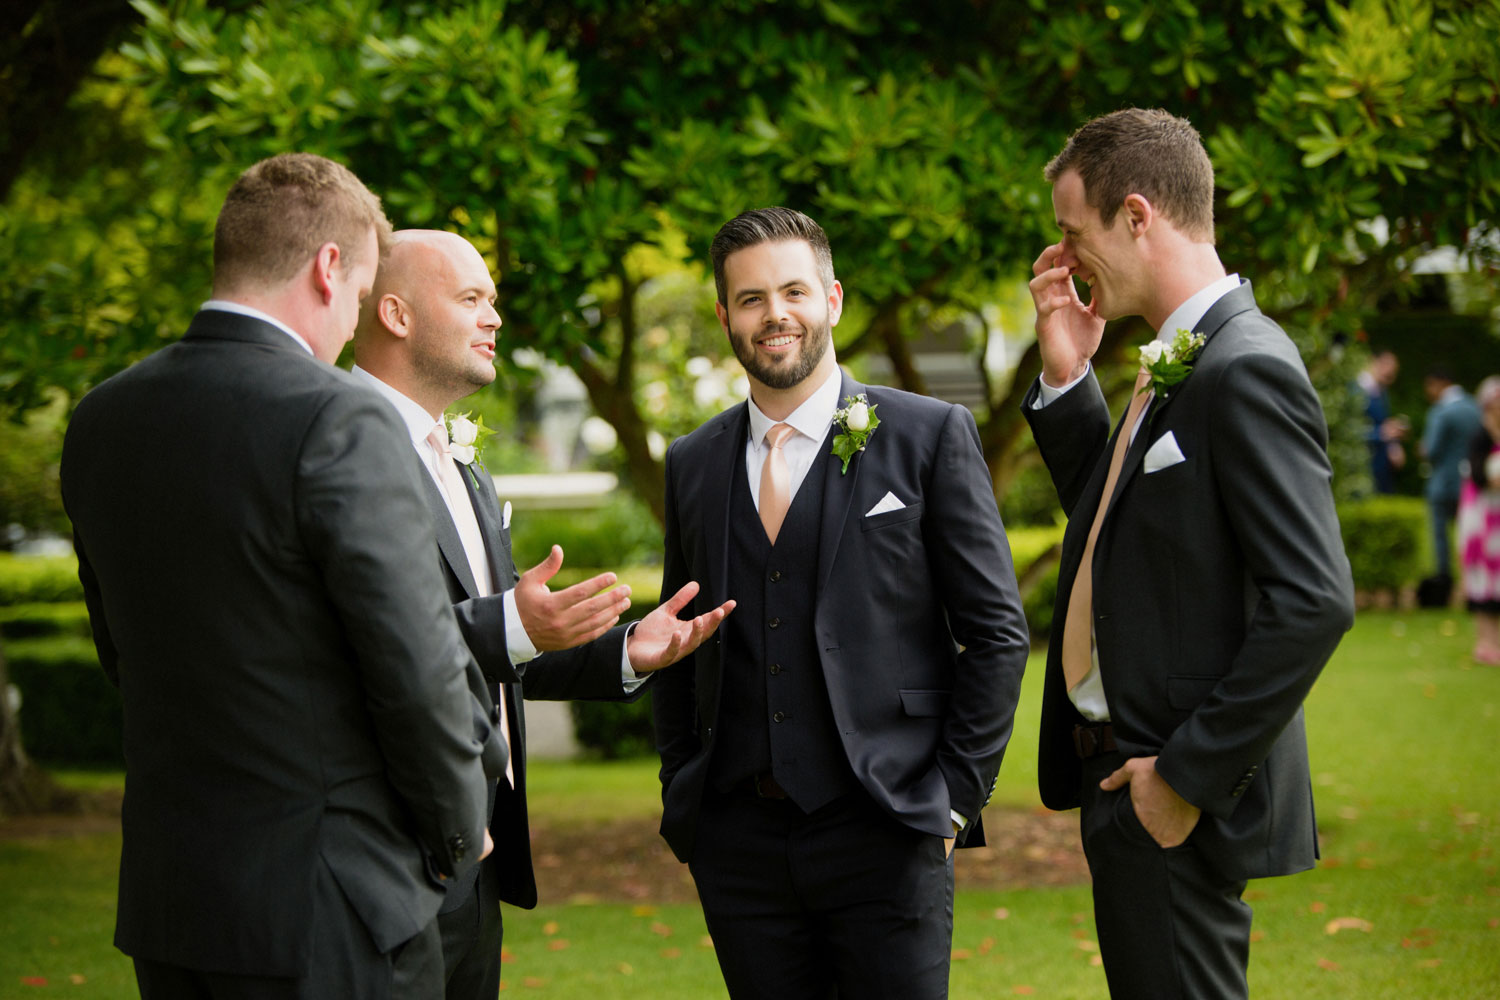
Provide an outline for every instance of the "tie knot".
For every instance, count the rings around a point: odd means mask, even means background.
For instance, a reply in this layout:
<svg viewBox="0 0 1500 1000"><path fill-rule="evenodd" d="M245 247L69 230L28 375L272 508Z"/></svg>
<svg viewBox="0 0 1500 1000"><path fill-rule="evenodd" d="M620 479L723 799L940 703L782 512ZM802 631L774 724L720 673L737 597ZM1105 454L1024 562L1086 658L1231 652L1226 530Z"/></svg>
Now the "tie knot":
<svg viewBox="0 0 1500 1000"><path fill-rule="evenodd" d="M441 458L447 458L451 453L448 433L443 424L439 423L432 430L426 438Z"/></svg>
<svg viewBox="0 0 1500 1000"><path fill-rule="evenodd" d="M796 431L791 425L784 423L779 423L774 425L767 431L765 439L768 447L773 450L780 449L788 439Z"/></svg>

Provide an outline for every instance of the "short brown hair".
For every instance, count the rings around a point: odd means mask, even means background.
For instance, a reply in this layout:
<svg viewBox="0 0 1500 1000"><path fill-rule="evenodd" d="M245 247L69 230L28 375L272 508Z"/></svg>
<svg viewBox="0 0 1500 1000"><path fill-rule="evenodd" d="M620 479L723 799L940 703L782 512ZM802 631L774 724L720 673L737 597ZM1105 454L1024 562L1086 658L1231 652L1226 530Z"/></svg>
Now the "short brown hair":
<svg viewBox="0 0 1500 1000"><path fill-rule="evenodd" d="M285 153L261 161L248 168L230 188L217 219L214 237L214 287L219 290L245 286L272 286L290 280L326 242L338 244L344 269L361 260L369 231L373 226L382 256L388 247L391 229L377 197L346 167L318 155L303 153Z"/></svg>
<svg viewBox="0 0 1500 1000"><path fill-rule="evenodd" d="M1082 178L1087 203L1099 212L1103 224L1109 228L1128 194L1139 193L1178 228L1193 239L1214 243L1213 201L1214 189L1213 169L1198 133L1188 121L1160 109L1149 110L1130 108L1097 117L1079 128L1068 140L1063 150L1046 165L1043 175L1050 184L1072 169Z"/></svg>
<svg viewBox="0 0 1500 1000"><path fill-rule="evenodd" d="M825 291L832 288L835 279L831 251L826 233L813 219L798 211L783 207L770 207L745 211L722 226L713 239L710 248L718 301L727 306L727 287L724 264L727 257L735 252L765 243L805 240L812 249Z"/></svg>

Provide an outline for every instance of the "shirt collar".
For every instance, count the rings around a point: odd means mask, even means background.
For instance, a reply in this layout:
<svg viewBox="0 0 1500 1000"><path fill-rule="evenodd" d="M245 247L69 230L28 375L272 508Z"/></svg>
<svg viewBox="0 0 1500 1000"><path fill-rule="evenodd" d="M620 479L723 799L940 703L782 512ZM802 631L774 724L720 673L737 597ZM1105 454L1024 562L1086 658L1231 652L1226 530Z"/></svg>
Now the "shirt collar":
<svg viewBox="0 0 1500 1000"><path fill-rule="evenodd" d="M228 312L261 320L275 327L288 335L310 355L315 355L307 340L280 320L262 311L246 305L228 300L211 299L200 305L200 311L208 310Z"/></svg>
<svg viewBox="0 0 1500 1000"><path fill-rule="evenodd" d="M842 382L842 372L836 364L830 375L806 400L783 421L774 420L764 414L752 398L748 401L751 440L758 446L763 442L767 431L778 422L788 423L799 433L818 441L822 440L832 422L834 413L838 409L839 393Z"/></svg>
<svg viewBox="0 0 1500 1000"><path fill-rule="evenodd" d="M1217 280L1194 293L1169 315L1154 339L1169 342L1176 336L1177 329L1193 331L1210 308L1222 297L1240 286L1240 276L1236 273Z"/></svg>
<svg viewBox="0 0 1500 1000"><path fill-rule="evenodd" d="M371 387L392 404L406 425L414 445L420 448L426 445L426 439L434 427L441 424L440 420L436 421L421 405L361 367L355 365L351 370L351 375Z"/></svg>

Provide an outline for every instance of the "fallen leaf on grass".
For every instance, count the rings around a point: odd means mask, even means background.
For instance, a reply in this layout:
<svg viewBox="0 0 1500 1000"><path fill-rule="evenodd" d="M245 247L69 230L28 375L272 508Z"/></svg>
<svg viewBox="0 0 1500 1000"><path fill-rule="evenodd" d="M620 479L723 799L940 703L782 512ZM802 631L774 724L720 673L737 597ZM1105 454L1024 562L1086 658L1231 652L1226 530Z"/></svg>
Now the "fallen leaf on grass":
<svg viewBox="0 0 1500 1000"><path fill-rule="evenodd" d="M1353 821L1358 819L1360 815L1359 809L1354 806L1344 806L1337 811L1340 818L1349 821Z"/></svg>
<svg viewBox="0 0 1500 1000"><path fill-rule="evenodd" d="M714 943L710 935L703 935L698 942L700 948L713 949L714 947Z"/></svg>
<svg viewBox="0 0 1500 1000"><path fill-rule="evenodd" d="M1488 922L1488 927L1492 929L1500 928L1500 918L1490 918Z"/></svg>
<svg viewBox="0 0 1500 1000"><path fill-rule="evenodd" d="M1010 912L1007 908L1001 907L995 910L993 915L995 920L1007 920L1010 916Z"/></svg>
<svg viewBox="0 0 1500 1000"><path fill-rule="evenodd" d="M1333 856L1322 858L1318 863L1320 867L1330 869L1338 868L1342 866L1343 862L1341 858Z"/></svg>
<svg viewBox="0 0 1500 1000"><path fill-rule="evenodd" d="M69 981L74 985L82 985L88 981L84 975L75 973L69 976Z"/></svg>
<svg viewBox="0 0 1500 1000"><path fill-rule="evenodd" d="M1376 863L1374 859L1366 857L1362 857L1357 860L1356 865L1360 870L1370 870L1376 868Z"/></svg>
<svg viewBox="0 0 1500 1000"><path fill-rule="evenodd" d="M542 927L542 933L547 936L552 936L558 933L560 928L558 922L554 921L546 921Z"/></svg>
<svg viewBox="0 0 1500 1000"><path fill-rule="evenodd" d="M1319 914L1325 912L1327 907L1326 903L1322 901L1314 901L1309 906L1309 911L1312 913Z"/></svg>
<svg viewBox="0 0 1500 1000"><path fill-rule="evenodd" d="M565 950L570 946L570 942L566 939L557 938L548 943L548 949L552 951L558 951Z"/></svg>
<svg viewBox="0 0 1500 1000"><path fill-rule="evenodd" d="M618 972L623 975L633 975L634 969L630 963L626 962L620 962L617 967Z"/></svg>
<svg viewBox="0 0 1500 1000"><path fill-rule="evenodd" d="M20 981L22 985L40 987L48 986L48 981L46 977L21 977Z"/></svg>
<svg viewBox="0 0 1500 1000"><path fill-rule="evenodd" d="M1325 934L1334 935L1343 930L1358 930L1369 934L1373 929L1373 925L1367 920L1357 917L1347 916L1333 919L1325 925Z"/></svg>
<svg viewBox="0 0 1500 1000"><path fill-rule="evenodd" d="M508 948L503 947L501 953L501 963L506 964L512 963L516 960L514 953Z"/></svg>
<svg viewBox="0 0 1500 1000"><path fill-rule="evenodd" d="M1435 959L1427 959L1419 961L1416 965L1420 968L1437 968L1442 964L1442 960L1434 958Z"/></svg>
<svg viewBox="0 0 1500 1000"><path fill-rule="evenodd" d="M668 959L674 959L680 957L680 949L674 947L661 949L659 953L661 957Z"/></svg>
<svg viewBox="0 0 1500 1000"><path fill-rule="evenodd" d="M1327 971L1338 971L1342 968L1338 963L1324 958L1320 958L1316 961L1318 967Z"/></svg>
<svg viewBox="0 0 1500 1000"><path fill-rule="evenodd" d="M1253 930L1250 935L1249 939L1251 943L1257 943L1264 940L1265 932L1261 930Z"/></svg>
<svg viewBox="0 0 1500 1000"><path fill-rule="evenodd" d="M659 936L668 937L673 934L673 930L670 926L655 920L650 926L650 931Z"/></svg>
<svg viewBox="0 0 1500 1000"><path fill-rule="evenodd" d="M1077 942L1077 947L1081 950L1087 952L1097 952L1100 946L1095 942L1091 940L1082 940Z"/></svg>
<svg viewBox="0 0 1500 1000"><path fill-rule="evenodd" d="M963 961L973 958L973 952L968 949L953 949L950 956L952 961Z"/></svg>
<svg viewBox="0 0 1500 1000"><path fill-rule="evenodd" d="M632 908L631 912L633 916L642 917L654 916L657 911L656 907L648 905L638 905Z"/></svg>
<svg viewBox="0 0 1500 1000"><path fill-rule="evenodd" d="M539 977L527 977L522 980L522 984L529 988L540 988L546 985L546 979Z"/></svg>
<svg viewBox="0 0 1500 1000"><path fill-rule="evenodd" d="M1435 699L1437 691L1435 684L1429 683L1423 687L1423 697L1430 699Z"/></svg>
<svg viewBox="0 0 1500 1000"><path fill-rule="evenodd" d="M979 953L983 955L991 952L995 945L994 938L986 937L981 942L978 948Z"/></svg>
<svg viewBox="0 0 1500 1000"><path fill-rule="evenodd" d="M1032 986L1026 985L1017 985L1012 988L1012 993L1019 995L1031 995L1035 992Z"/></svg>
<svg viewBox="0 0 1500 1000"><path fill-rule="evenodd" d="M1071 936L1076 939L1082 940L1088 937L1088 930L1081 928L1076 928L1071 932Z"/></svg>
<svg viewBox="0 0 1500 1000"><path fill-rule="evenodd" d="M1081 924L1087 919L1087 915L1083 913L1075 913L1070 916L1071 922L1075 925Z"/></svg>
<svg viewBox="0 0 1500 1000"><path fill-rule="evenodd" d="M1098 967L1103 965L1102 955L1096 954L1090 958L1090 965Z"/></svg>

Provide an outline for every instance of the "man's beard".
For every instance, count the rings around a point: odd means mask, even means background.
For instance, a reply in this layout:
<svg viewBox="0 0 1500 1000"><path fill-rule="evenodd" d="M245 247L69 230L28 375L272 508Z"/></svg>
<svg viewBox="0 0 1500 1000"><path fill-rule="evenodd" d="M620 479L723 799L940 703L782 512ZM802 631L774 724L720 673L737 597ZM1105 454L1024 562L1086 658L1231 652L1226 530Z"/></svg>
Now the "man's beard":
<svg viewBox="0 0 1500 1000"><path fill-rule="evenodd" d="M764 361L757 355L753 337L743 335L731 329L730 342L737 358L748 375L768 388L775 390L789 389L801 383L811 375L823 358L831 343L831 327L826 321L801 329L800 349L795 358L780 362ZM797 328L782 326L777 333L799 333Z"/></svg>

